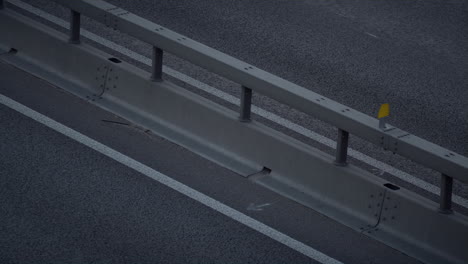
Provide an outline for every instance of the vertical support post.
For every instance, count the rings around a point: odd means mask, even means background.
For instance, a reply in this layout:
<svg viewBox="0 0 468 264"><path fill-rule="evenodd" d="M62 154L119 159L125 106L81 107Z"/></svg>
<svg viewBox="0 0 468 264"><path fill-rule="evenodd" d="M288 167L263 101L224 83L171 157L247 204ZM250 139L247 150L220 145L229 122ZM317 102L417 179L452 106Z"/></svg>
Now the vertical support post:
<svg viewBox="0 0 468 264"><path fill-rule="evenodd" d="M448 175L443 174L441 175L440 194L440 205L439 212L445 214L452 214L453 212L451 208L452 202L452 196L453 178L448 176Z"/></svg>
<svg viewBox="0 0 468 264"><path fill-rule="evenodd" d="M250 122L251 120L251 109L252 93L252 89L242 86L240 102L240 116L239 118L241 122Z"/></svg>
<svg viewBox="0 0 468 264"><path fill-rule="evenodd" d="M347 164L347 156L348 146L349 136L349 132L346 131L341 129L338 129L338 135L336 151L336 158L334 162L335 165L340 166L346 166Z"/></svg>
<svg viewBox="0 0 468 264"><path fill-rule="evenodd" d="M385 130L386 128L386 126L385 117L383 117L379 119L379 127L381 130Z"/></svg>
<svg viewBox="0 0 468 264"><path fill-rule="evenodd" d="M151 80L154 81L162 81L162 75L163 55L163 50L157 47L153 46L152 57L152 69Z"/></svg>
<svg viewBox="0 0 468 264"><path fill-rule="evenodd" d="M5 2L4 4L5 1L4 0L0 0L0 9L4 9L5 7Z"/></svg>
<svg viewBox="0 0 468 264"><path fill-rule="evenodd" d="M80 42L80 13L77 12L73 10L71 10L70 19L70 32L69 43L75 44L79 44Z"/></svg>

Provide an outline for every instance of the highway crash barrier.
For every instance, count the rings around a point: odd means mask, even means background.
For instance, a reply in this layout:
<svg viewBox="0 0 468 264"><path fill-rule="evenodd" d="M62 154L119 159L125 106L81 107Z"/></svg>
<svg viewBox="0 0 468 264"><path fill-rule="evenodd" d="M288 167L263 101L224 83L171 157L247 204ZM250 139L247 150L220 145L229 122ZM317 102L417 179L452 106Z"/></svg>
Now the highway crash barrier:
<svg viewBox="0 0 468 264"><path fill-rule="evenodd" d="M361 232L428 263L468 263L468 218L451 210L451 179L456 178L467 183L468 159L387 124L384 129L379 128L378 120L363 114L203 45L105 2L98 0L56 1L71 8L71 30L68 36L5 8L0 10L0 47L3 51L0 59L12 64L73 93L84 99L145 127L162 136L244 176L248 176L267 168L271 173L255 180L260 184L293 199ZM441 200L439 205L416 194L387 182L364 170L346 162L347 144L349 133L356 135L396 153L400 154L441 172L443 181ZM332 156L252 120L250 116L252 91L257 91L337 126L339 130L336 157ZM240 113L235 112L162 79L162 57L165 50L197 64L239 83L242 90ZM112 27L137 37L153 45L153 69L149 73L88 45L80 43L79 24L81 13Z"/></svg>

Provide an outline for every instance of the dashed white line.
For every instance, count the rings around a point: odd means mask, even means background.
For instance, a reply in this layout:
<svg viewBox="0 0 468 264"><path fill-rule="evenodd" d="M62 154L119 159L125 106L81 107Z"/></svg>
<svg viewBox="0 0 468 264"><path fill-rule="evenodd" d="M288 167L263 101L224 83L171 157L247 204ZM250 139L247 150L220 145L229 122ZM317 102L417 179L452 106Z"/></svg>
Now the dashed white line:
<svg viewBox="0 0 468 264"><path fill-rule="evenodd" d="M352 157L384 172L388 173L415 186L425 190L430 193L437 195L440 193L440 188L405 172L377 160L362 153L350 148L347 153ZM329 147L336 148L336 142L328 138L263 109L252 105L252 112L260 116L287 128L293 131ZM240 105L240 100L233 96L217 89L164 65L163 71L167 74L188 84L233 104ZM144 56L90 32L82 28L81 32L83 36L93 41L109 48L144 64L151 66L151 59ZM21 1L17 0L9 0L10 3L16 6L64 28L69 28L69 23L61 19L43 11ZM468 200L457 195L453 194L452 198L453 202L462 206L468 209ZM368 32L365 33L378 39L378 37Z"/></svg>
<svg viewBox="0 0 468 264"><path fill-rule="evenodd" d="M203 204L208 207L257 231L267 236L312 259L324 264L338 264L342 262L328 256L319 251L276 230L236 210L212 198L189 187L137 161L115 150L80 133L9 98L0 94L0 103L40 123L80 143L130 168L155 180L162 184Z"/></svg>

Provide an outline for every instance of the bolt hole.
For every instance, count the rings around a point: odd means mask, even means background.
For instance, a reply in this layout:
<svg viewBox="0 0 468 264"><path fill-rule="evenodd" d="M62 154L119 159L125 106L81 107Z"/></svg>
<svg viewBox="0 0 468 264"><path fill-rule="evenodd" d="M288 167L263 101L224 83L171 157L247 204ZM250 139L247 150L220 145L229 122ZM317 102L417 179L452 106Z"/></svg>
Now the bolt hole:
<svg viewBox="0 0 468 264"><path fill-rule="evenodd" d="M107 59L114 63L121 63L122 61L114 57Z"/></svg>
<svg viewBox="0 0 468 264"><path fill-rule="evenodd" d="M384 183L384 186L392 190L398 190L401 188L397 186L390 183L386 183L385 185Z"/></svg>
<svg viewBox="0 0 468 264"><path fill-rule="evenodd" d="M13 48L12 47L9 51L10 54L15 54L19 51L17 49Z"/></svg>

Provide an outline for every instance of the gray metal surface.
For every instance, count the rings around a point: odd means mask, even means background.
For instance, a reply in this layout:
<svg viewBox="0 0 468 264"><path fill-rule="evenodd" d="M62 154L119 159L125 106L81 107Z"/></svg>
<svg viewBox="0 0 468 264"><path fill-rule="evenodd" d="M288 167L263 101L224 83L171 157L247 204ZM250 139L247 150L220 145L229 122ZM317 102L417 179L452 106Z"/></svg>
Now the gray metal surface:
<svg viewBox="0 0 468 264"><path fill-rule="evenodd" d="M468 167L468 159L439 146L394 127L389 126L384 132L378 126L378 120L347 107L285 80L261 70L167 29L124 10L102 1L64 1L56 0L61 4L80 11L112 28L117 29L151 44L159 47L209 70L270 97L334 125L368 141L436 170L467 183Z"/></svg>
<svg viewBox="0 0 468 264"><path fill-rule="evenodd" d="M1 245L0 257L2 263L8 263L3 257L22 250L15 260L31 259L30 263L72 262L85 263L99 262L130 263L193 263L207 255L200 263L214 262L233 263L253 261L286 262L302 263L303 258L295 258L285 250L247 229L246 240L241 246L237 244L245 229L229 220L191 202L153 181L118 164L116 169L112 169L116 163L48 129L1 106L0 113L1 124L6 124L0 128L0 148L4 147L7 151L0 153L0 168L4 164L15 166L6 170L16 172L5 176L0 169L1 186L9 185L9 189L0 188L0 202L12 201L10 206L0 208L9 211L12 207L36 209L44 204L44 210L24 211L18 210L0 217L0 241ZM395 263L415 264L420 262L400 252L335 222L297 203L259 186L249 180L148 132L123 119L94 106L67 92L10 65L0 63L0 94L5 95L49 117L181 182L298 240L348 264ZM28 221L28 225L3 228L5 223L15 221ZM104 210L109 214L99 214L99 210L89 210L90 206ZM81 225L79 220L86 221L92 219L89 226ZM12 193L22 193L23 196L7 197ZM44 199L59 195L65 199ZM41 200L24 200L25 197L36 197ZM52 221L43 221L32 212ZM48 234L35 233L40 229ZM31 167L38 170L31 175ZM205 222L218 224L205 226ZM67 225L67 221L72 222L77 225ZM134 232L135 228L146 234ZM63 189L71 191L62 194ZM196 225L199 219L203 225ZM71 153L72 159L67 159ZM226 259L233 256L233 260Z"/></svg>
<svg viewBox="0 0 468 264"><path fill-rule="evenodd" d="M151 21L155 21L189 37L301 85L306 88L372 116L383 102L391 104L393 114L387 119L391 124L467 157L468 126L465 103L468 93L464 87L466 52L463 23L466 14L460 2L437 0L429 2L362 1L340 2L330 7L331 0L298 2L279 0L273 6L270 1L226 0L184 0L154 3L150 0L143 0L137 4L122 0L106 0ZM440 173L354 136L350 138L349 157L352 163L378 176L439 203ZM257 121L335 156L337 128L258 93L254 93L253 115ZM168 53L164 54L164 70L166 78L193 92L236 111L239 104L239 85ZM111 30L94 20L83 17L83 41L149 72L151 68L151 46L126 34ZM49 0L8 0L8 7L28 17L68 34L69 9ZM466 215L468 206L468 186L455 179L453 187L453 209ZM341 16L333 10L340 5L355 16ZM364 24L374 17L379 17L378 23ZM422 30L426 32L422 38L415 38ZM426 43L428 37L437 41ZM262 23L258 23L257 17L262 17ZM375 37L368 35L373 29ZM454 45L446 45L448 40Z"/></svg>
<svg viewBox="0 0 468 264"><path fill-rule="evenodd" d="M21 192L21 186L31 186L27 179L35 180L45 197L53 196L61 188L46 188L39 179L54 179L63 184L68 179L87 178L88 167L73 161L89 161L95 175L102 171L104 176L81 181L77 189L82 190L69 193L84 205L109 200L107 211L116 214L98 215L95 211L85 210L70 201L60 208L61 200L56 200L49 205L63 212L76 212L87 219L112 220L121 228L100 229L98 224L81 231L89 235L78 241L73 240L77 231L73 225L63 229L63 233L55 233L57 240L51 240L49 236L34 237L36 243L23 249L34 251L29 255L33 263L48 262L43 258L68 258L66 262L80 254L85 255L79 263L90 263L86 257L93 256L98 259L111 259L113 263L125 262L124 257L139 263L145 263L142 259L147 258L149 262L175 263L180 258L190 263L190 259L184 257L193 253L197 255L213 253L212 249L223 249L223 255L231 256L231 252L240 254L238 263L252 253L252 261L262 257L265 242L260 238L252 248L260 247L261 251L255 252L250 249L245 250L243 245L238 249L230 249L224 239L237 236L230 221L225 222L219 217L220 225L204 226L190 226L183 235L178 231L188 223L195 223L194 219L185 219L184 212L177 210L188 207L185 199L162 199L157 191L166 189L144 176L126 169L109 171L112 161L85 148L73 148L76 144L40 125L34 125L34 121L18 117L2 107L0 113L2 124L0 141L9 139L6 144L0 144L17 153L24 153L21 159L9 152L0 154L0 164L18 164L11 170L20 171L11 183L11 192ZM291 200L268 190L171 142L156 136L128 121L118 117L23 71L0 62L0 93L45 115L187 185L332 257L348 264L379 263L400 263L415 264L420 262L408 256L332 220ZM176 259L162 252L141 249L148 245L157 245L160 235L154 233L152 241L135 235L139 234L125 232L128 223L139 217L144 220L136 224L146 231L159 230L159 222L154 220L164 214L161 207L153 208L163 200L170 215L175 216L167 227L160 229L169 230L164 238L173 237L171 241L160 241L175 244L167 249L167 253L175 253ZM29 221L31 225L9 230L0 228L0 244L8 233L27 234L30 228L40 228L44 230L57 230L56 222ZM16 250L26 242L10 240L0 255ZM64 162L61 158L54 163L56 151L65 154L73 151L73 160ZM46 175L37 173L29 179L30 172L24 164L32 164ZM34 248L50 248L51 255L36 256ZM180 248L176 243L185 237L197 242ZM61 174L56 177L48 175L48 166L58 169ZM26 218L30 215L9 215L1 220ZM278 252L288 255L279 257L279 261L291 256L280 247L273 246ZM43 163L36 162L35 157L41 157L37 152L45 149L46 155L42 155ZM197 211L198 219L204 220L205 207ZM135 210L129 201L139 200L140 210ZM22 204L23 208L33 207L35 200ZM134 239L134 244L118 243L123 239ZM212 242L217 244L205 251L204 246ZM127 209L135 214L117 214ZM29 141L25 141L23 136L35 141L37 147ZM7 194L0 191L1 202ZM201 207L187 208L189 213ZM115 248L119 253L103 250ZM148 203L141 202L139 198L148 199ZM115 239L109 242L109 232ZM91 241L96 248L87 247ZM98 196L93 197L95 190L99 190ZM98 160L86 159L90 155ZM220 258L218 262L230 262ZM52 142L64 143L56 146ZM143 194L137 190L148 190ZM72 245L64 249L63 244ZM45 211L43 216L50 219ZM83 195L90 200L82 200ZM107 191L112 185L113 191Z"/></svg>
<svg viewBox="0 0 468 264"><path fill-rule="evenodd" d="M379 218L374 211L368 209L369 196L379 195L386 191L385 183L366 172L353 166L341 167L332 166L333 158L318 151L304 144L254 122L246 124L238 122L236 114L167 82L155 83L149 81L147 73L125 63L113 63L108 60L110 56L85 45L63 45L65 37L42 26L33 26L24 16L20 19L24 25L15 20L15 15L3 15L2 20L4 27L19 27L25 35L7 35L4 41L10 46L18 47L20 51L18 55L3 58L19 65L54 83L61 84L66 88L70 87L70 81L86 88L80 93L74 89L70 90L82 96L89 92L95 93L95 97L89 94L88 99L134 121L139 122L183 145L199 141L198 145L189 145L193 150L203 154L208 148L213 148L211 154L221 154L241 162L249 162L246 167L260 168L265 167L271 169L271 177L261 178L261 183L275 190L274 185L280 184L282 189L289 188L287 195L298 200L295 195L299 193L305 194L308 200L305 204L359 230L368 226L377 226ZM407 191L400 190L395 195L403 201L411 198L415 200L406 207L406 222L402 225L391 226L388 232L392 232L396 228L398 234L390 244L395 247L426 260L433 261L448 259L462 263L466 252L459 246L464 244L467 220L458 214L448 217L437 213L434 204L418 196L410 196ZM421 239L421 233L429 230L422 228L413 234L408 227L415 227L419 225L421 214L426 223L447 223L444 229L432 230ZM40 49L28 46L24 38L42 39L41 43L48 43ZM51 71L48 76L34 70L34 64L40 57L41 65ZM237 169L233 165L221 160L216 156L209 157L227 167ZM392 235L382 231L376 238L385 241ZM222 133L212 128L213 124L224 129ZM434 244L442 251L430 251ZM63 80L49 79L50 75L57 76ZM77 69L87 69L81 71L79 76L75 75ZM405 235L398 233L403 227L406 231ZM174 138L174 134L179 134L180 138ZM103 82L98 79L102 73ZM65 58L61 53L68 54Z"/></svg>

